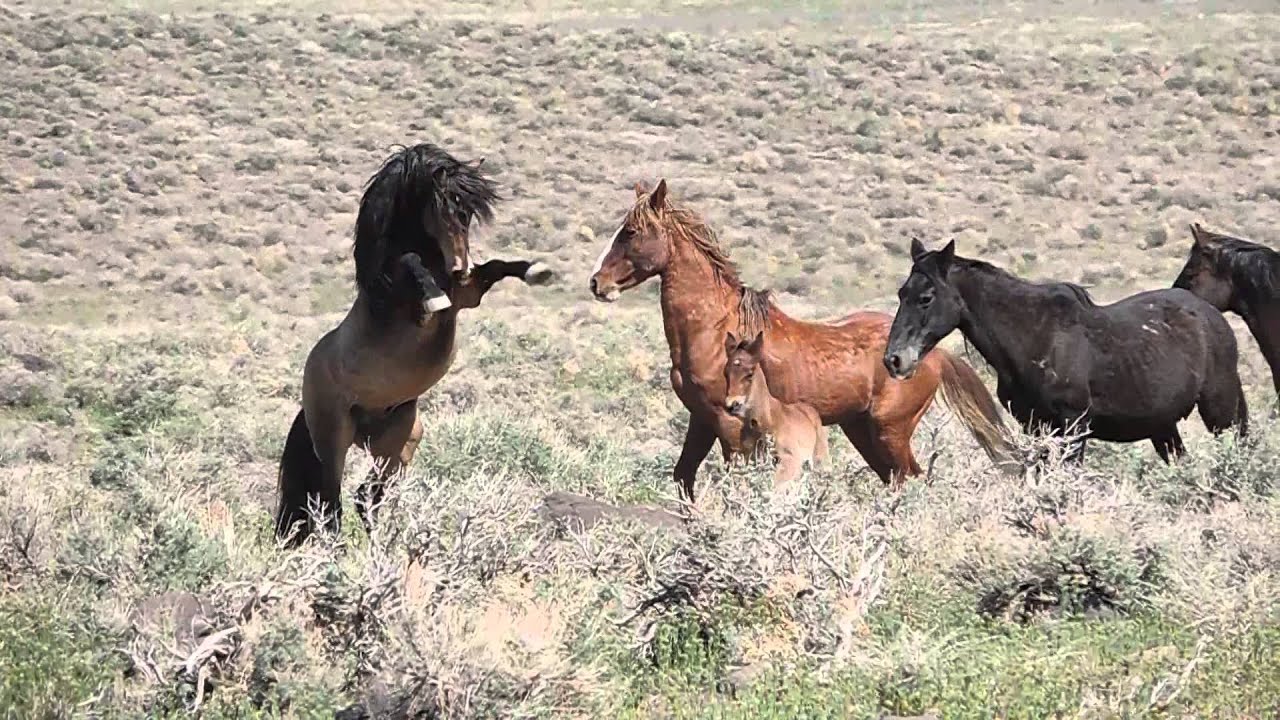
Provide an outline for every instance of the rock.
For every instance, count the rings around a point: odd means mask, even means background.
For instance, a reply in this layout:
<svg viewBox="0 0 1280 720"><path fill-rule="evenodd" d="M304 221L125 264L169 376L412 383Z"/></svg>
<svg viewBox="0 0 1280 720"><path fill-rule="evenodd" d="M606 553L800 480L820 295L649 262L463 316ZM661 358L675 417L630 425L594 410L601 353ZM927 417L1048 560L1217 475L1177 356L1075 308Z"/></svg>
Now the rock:
<svg viewBox="0 0 1280 720"><path fill-rule="evenodd" d="M1158 227L1150 230L1146 235L1144 247L1148 249L1155 248L1160 248L1168 243L1170 234L1168 229L1164 227Z"/></svg>
<svg viewBox="0 0 1280 720"><path fill-rule="evenodd" d="M33 355L28 352L14 352L13 359L18 361L28 373L43 373L48 372L58 366L53 361L39 355Z"/></svg>
<svg viewBox="0 0 1280 720"><path fill-rule="evenodd" d="M12 319L18 316L19 306L18 301L6 295L0 294L0 320Z"/></svg>
<svg viewBox="0 0 1280 720"><path fill-rule="evenodd" d="M142 601L129 616L135 630L141 634L170 636L178 648L184 650L193 649L201 639L208 635L215 629L210 620L211 612L205 603L194 594L183 592L166 592Z"/></svg>
<svg viewBox="0 0 1280 720"><path fill-rule="evenodd" d="M766 663L757 662L731 669L717 685L717 691L732 698L745 690L765 673L769 667Z"/></svg>
<svg viewBox="0 0 1280 720"><path fill-rule="evenodd" d="M637 505L616 506L584 496L562 491L557 491L547 496L537 513L546 521L569 526L578 531L589 529L607 519L630 519L654 527L681 528L684 520L679 516L664 510Z"/></svg>
<svg viewBox="0 0 1280 720"><path fill-rule="evenodd" d="M324 54L325 50L322 46L315 42L310 40L302 40L296 47L296 52L307 54Z"/></svg>
<svg viewBox="0 0 1280 720"><path fill-rule="evenodd" d="M578 237L587 241L593 241L596 236L592 228L588 226L584 225L578 228L577 233Z"/></svg>

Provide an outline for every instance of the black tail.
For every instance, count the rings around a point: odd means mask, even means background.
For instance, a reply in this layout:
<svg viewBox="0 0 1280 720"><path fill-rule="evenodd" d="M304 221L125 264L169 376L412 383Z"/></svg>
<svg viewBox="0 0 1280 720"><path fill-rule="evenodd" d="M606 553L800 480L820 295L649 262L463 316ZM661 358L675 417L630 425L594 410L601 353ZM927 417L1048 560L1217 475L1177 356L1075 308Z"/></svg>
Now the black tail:
<svg viewBox="0 0 1280 720"><path fill-rule="evenodd" d="M310 519L307 512L308 496L318 493L323 468L316 454L303 409L299 410L288 434L280 464L278 478L278 503L275 518L276 538L283 539L296 530L296 536L290 541L291 545L301 542L310 532Z"/></svg>

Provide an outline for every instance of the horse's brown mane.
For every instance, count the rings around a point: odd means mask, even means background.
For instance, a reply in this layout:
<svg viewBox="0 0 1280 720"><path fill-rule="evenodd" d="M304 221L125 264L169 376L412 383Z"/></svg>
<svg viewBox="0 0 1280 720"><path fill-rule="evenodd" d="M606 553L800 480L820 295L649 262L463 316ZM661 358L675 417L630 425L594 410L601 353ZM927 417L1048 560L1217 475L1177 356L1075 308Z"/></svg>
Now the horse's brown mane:
<svg viewBox="0 0 1280 720"><path fill-rule="evenodd" d="M665 231L677 242L685 242L698 250L709 262L717 281L739 292L739 334L749 337L764 329L772 301L772 291L751 288L742 283L736 269L712 228L694 211L674 205L669 198L661 211L655 211L645 197L638 200L627 217L627 224L638 233Z"/></svg>

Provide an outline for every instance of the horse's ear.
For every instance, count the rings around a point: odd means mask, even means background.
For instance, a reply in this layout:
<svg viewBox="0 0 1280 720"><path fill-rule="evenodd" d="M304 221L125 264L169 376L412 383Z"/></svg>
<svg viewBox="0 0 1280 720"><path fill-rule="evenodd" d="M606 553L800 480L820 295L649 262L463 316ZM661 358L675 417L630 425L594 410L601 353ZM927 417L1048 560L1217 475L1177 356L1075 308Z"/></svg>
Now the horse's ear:
<svg viewBox="0 0 1280 720"><path fill-rule="evenodd" d="M1201 226L1197 223L1191 223L1190 227L1195 245L1203 249L1208 249L1211 244L1210 239Z"/></svg>
<svg viewBox="0 0 1280 720"><path fill-rule="evenodd" d="M928 252L927 251L923 244L919 239L920 238L913 237L911 241L910 250L910 255L913 262L917 261Z"/></svg>
<svg viewBox="0 0 1280 720"><path fill-rule="evenodd" d="M955 240L951 239L948 243L942 250L938 251L937 256L939 268L944 274L949 268L954 258L955 250Z"/></svg>
<svg viewBox="0 0 1280 720"><path fill-rule="evenodd" d="M637 181L634 186L634 191L637 199L644 197L648 191L645 186L643 181Z"/></svg>
<svg viewBox="0 0 1280 720"><path fill-rule="evenodd" d="M747 350L753 357L759 357L764 341L764 333L761 329L748 345Z"/></svg>
<svg viewBox="0 0 1280 720"><path fill-rule="evenodd" d="M731 354L738 348L739 341L735 334L731 331L726 334L725 343L726 355Z"/></svg>
<svg viewBox="0 0 1280 720"><path fill-rule="evenodd" d="M650 194L650 206L655 211L663 209L666 203L667 193L667 186L665 178L661 178Z"/></svg>

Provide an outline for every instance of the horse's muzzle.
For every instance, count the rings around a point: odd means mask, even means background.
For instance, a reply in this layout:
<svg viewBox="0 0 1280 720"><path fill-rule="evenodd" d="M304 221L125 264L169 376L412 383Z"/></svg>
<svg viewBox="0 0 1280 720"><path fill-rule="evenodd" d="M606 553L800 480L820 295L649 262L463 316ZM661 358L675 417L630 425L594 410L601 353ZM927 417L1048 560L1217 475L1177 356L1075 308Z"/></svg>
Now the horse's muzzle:
<svg viewBox="0 0 1280 720"><path fill-rule="evenodd" d="M745 407L745 403L743 399L739 397L726 398L725 405L725 409L731 416L740 418L744 413Z"/></svg>
<svg viewBox="0 0 1280 720"><path fill-rule="evenodd" d="M900 380L910 379L914 375L918 362L918 354L899 351L897 352L886 352L883 359L884 366L892 378Z"/></svg>
<svg viewBox="0 0 1280 720"><path fill-rule="evenodd" d="M620 295L620 291L616 286L612 286L601 283L594 274L589 281L589 287L592 294L596 300L604 302L612 302L618 299Z"/></svg>

